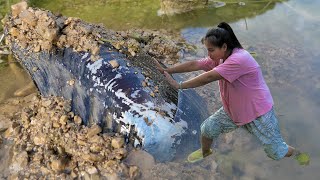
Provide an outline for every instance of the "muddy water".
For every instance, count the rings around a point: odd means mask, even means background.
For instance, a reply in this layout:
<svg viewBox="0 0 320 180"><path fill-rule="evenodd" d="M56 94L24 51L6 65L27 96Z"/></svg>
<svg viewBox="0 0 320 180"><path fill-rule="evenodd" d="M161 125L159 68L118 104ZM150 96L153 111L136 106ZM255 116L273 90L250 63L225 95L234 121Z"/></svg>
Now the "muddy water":
<svg viewBox="0 0 320 180"><path fill-rule="evenodd" d="M213 178L222 179L318 179L320 166L320 145L318 140L320 127L319 116L320 99L319 95L320 83L320 77L318 73L320 68L320 53L318 49L320 45L320 14L317 8L320 7L320 2L310 0L306 1L299 0L287 1L283 3L253 3L247 2L245 6L240 6L236 4L231 4L218 8L207 8L173 16L156 16L161 4L157 1L115 1L111 4L106 1L31 1L34 6L45 8L69 16L76 16L93 23L103 23L107 27L115 29L140 28L150 28L157 29L162 28L178 30L186 40L196 45L198 49L193 52L182 52L181 61L193 59L205 56L205 52L199 41L209 27L214 26L220 21L226 21L231 24L239 39L248 50L255 53L256 59L262 67L264 75L273 95L282 133L287 143L309 153L311 157L311 162L309 166L301 167L293 159L286 159L279 161L273 161L267 158L259 144L241 129L222 139L214 145L221 154L216 154L220 158L210 157L202 163L191 165L187 164L180 160L165 164L158 164L154 170L147 177L160 177L171 179L176 176L180 179L196 179L200 178L207 179ZM14 72L7 66L0 66L0 97L9 98L18 87ZM209 94L208 102L212 112L218 108L220 103L216 92L210 92L211 88L216 89L217 84L213 83L199 90L204 94Z"/></svg>

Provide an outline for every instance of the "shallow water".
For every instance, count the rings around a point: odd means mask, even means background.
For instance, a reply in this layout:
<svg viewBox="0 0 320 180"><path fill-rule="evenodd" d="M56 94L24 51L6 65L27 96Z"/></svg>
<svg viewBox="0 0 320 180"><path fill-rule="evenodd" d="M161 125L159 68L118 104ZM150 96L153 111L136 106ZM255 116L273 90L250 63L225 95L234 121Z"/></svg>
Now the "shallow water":
<svg viewBox="0 0 320 180"><path fill-rule="evenodd" d="M319 115L320 99L319 95L320 83L320 77L317 73L320 69L320 29L320 13L318 9L320 5L320 1L302 0L295 0L279 3L267 2L251 3L247 1L245 6L240 6L236 4L231 4L218 8L209 8L199 9L186 13L173 16L157 16L157 12L160 8L160 2L143 0L139 1L115 1L108 3L110 1L85 1L79 0L59 1L40 0L42 1L30 1L35 6L61 13L66 16L75 16L94 23L103 23L107 28L116 29L144 28L159 29L163 28L179 31L186 40L196 45L199 49L195 53L186 52L180 61L184 61L205 56L200 40L209 27L215 26L221 21L229 22L242 44L250 51L256 53L256 59L262 67L264 75L274 98L276 112L277 112L282 133L287 143L309 153L311 157L310 166L302 167L292 159L286 159L279 161L273 161L267 158L258 143L251 139L254 148L236 148L227 154L225 160L236 164L232 174L227 176L236 179L244 179L253 171L260 171L255 175L248 176L260 179L319 179L320 155L319 132L320 128ZM18 88L15 73L7 66L0 66L0 100L12 96L14 90ZM235 133L235 139L240 139L239 135L250 136L240 131ZM213 83L205 87L210 88L217 85ZM213 111L218 107L214 107L210 110Z"/></svg>

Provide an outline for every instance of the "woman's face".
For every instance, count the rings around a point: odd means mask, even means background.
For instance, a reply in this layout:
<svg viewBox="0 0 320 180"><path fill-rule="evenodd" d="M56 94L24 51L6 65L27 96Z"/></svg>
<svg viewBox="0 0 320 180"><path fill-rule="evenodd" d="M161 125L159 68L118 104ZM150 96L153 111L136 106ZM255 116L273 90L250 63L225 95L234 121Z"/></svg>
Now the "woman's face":
<svg viewBox="0 0 320 180"><path fill-rule="evenodd" d="M217 62L221 61L219 60L221 59L225 60L226 59L227 45L225 44L220 48L221 47L214 46L206 40L205 39L205 43L204 43L206 47L208 54L208 55L213 61Z"/></svg>

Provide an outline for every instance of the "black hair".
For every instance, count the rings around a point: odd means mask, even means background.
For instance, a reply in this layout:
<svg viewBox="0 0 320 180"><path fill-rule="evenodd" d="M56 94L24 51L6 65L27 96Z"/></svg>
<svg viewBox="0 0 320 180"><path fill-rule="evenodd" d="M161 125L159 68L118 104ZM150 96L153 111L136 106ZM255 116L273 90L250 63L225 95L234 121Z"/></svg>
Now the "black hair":
<svg viewBox="0 0 320 180"><path fill-rule="evenodd" d="M205 39L206 40L211 44L214 46L220 47L221 48L225 42L228 50L232 50L235 48L243 48L233 31L229 24L225 23L227 22L222 22L215 28L209 29L205 36L202 40L203 43Z"/></svg>

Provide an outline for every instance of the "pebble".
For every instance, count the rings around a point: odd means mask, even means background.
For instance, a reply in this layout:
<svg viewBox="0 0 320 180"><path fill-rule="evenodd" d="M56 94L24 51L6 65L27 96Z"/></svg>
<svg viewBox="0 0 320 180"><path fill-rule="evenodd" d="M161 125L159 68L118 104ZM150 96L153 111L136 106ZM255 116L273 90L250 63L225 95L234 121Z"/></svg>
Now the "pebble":
<svg viewBox="0 0 320 180"><path fill-rule="evenodd" d="M119 63L115 60L113 60L109 61L109 62L113 69L114 68L118 68L119 67Z"/></svg>

